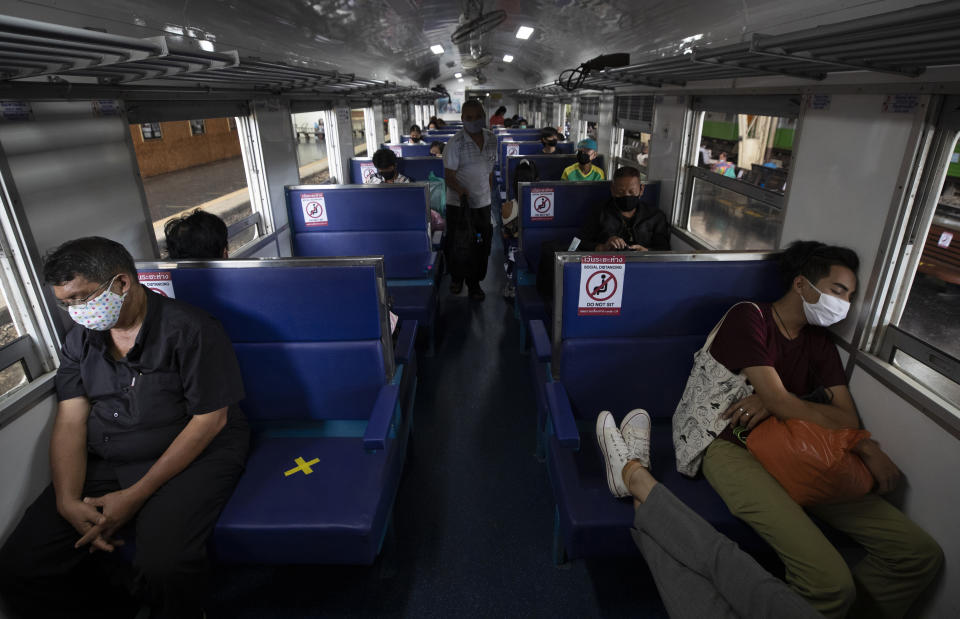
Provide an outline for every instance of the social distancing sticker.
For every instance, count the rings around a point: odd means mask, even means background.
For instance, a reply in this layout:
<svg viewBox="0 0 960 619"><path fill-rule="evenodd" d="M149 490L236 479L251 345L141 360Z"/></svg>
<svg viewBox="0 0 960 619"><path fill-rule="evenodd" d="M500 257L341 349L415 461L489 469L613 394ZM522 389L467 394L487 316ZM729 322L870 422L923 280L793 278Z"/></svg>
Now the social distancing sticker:
<svg viewBox="0 0 960 619"><path fill-rule="evenodd" d="M507 156L518 156L520 148L519 149L519 144L512 144L508 143L506 151Z"/></svg>
<svg viewBox="0 0 960 619"><path fill-rule="evenodd" d="M578 308L578 315L582 316L597 315L611 316L620 314L624 289L625 263L623 256L584 256L581 260L580 285Z"/></svg>
<svg viewBox="0 0 960 619"><path fill-rule="evenodd" d="M397 156L398 157L402 157L403 155L403 151L401 146L399 145L389 145L389 149L394 152Z"/></svg>
<svg viewBox="0 0 960 619"><path fill-rule="evenodd" d="M301 193L301 203L305 224L307 227L318 226L328 226L328 219L323 192Z"/></svg>
<svg viewBox="0 0 960 619"><path fill-rule="evenodd" d="M362 183L368 183L373 176L377 174L377 170L373 163L369 162L365 162L360 164L361 175L362 179Z"/></svg>
<svg viewBox="0 0 960 619"><path fill-rule="evenodd" d="M531 220L541 220L545 221L554 219L555 194L553 188L531 188L531 210L530 214Z"/></svg>
<svg viewBox="0 0 960 619"><path fill-rule="evenodd" d="M167 271L151 271L149 272L138 272L138 278L140 283L150 290L169 298L175 298L171 273Z"/></svg>
<svg viewBox="0 0 960 619"><path fill-rule="evenodd" d="M953 239L953 233L944 230L941 234L938 240L938 246L942 248L949 248Z"/></svg>

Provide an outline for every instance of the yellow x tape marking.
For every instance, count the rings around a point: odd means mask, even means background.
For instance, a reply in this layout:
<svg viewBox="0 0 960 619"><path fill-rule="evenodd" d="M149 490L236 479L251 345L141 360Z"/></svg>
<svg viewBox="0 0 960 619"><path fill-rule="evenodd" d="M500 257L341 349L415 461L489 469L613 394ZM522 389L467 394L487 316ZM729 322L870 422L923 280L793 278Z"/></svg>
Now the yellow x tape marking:
<svg viewBox="0 0 960 619"><path fill-rule="evenodd" d="M284 475L289 476L299 471L303 471L305 475L310 475L313 471L311 467L319 462L319 458L315 458L309 461L305 461L301 456L294 459L298 466L292 469L285 471Z"/></svg>

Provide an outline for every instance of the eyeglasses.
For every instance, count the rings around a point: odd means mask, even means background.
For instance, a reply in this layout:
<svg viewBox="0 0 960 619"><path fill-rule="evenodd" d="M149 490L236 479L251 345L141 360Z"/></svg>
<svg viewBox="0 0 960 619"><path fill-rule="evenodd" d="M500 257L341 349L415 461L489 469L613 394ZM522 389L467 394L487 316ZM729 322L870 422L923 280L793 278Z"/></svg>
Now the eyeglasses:
<svg viewBox="0 0 960 619"><path fill-rule="evenodd" d="M106 283L97 288L96 290L82 299L76 300L65 300L56 299L56 306L65 311L69 311L70 307L79 307L84 306L91 300L96 298L106 290L111 287L113 283L119 275L118 273Z"/></svg>

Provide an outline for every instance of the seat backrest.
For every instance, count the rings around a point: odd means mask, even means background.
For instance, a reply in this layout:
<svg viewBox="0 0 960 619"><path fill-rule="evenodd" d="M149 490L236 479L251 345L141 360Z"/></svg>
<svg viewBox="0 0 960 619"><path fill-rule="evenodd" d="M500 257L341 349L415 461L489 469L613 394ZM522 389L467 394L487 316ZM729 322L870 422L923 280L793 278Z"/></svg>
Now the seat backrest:
<svg viewBox="0 0 960 619"><path fill-rule="evenodd" d="M519 243L532 272L537 272L541 246L543 242L566 239L571 241L585 220L591 208L610 199L610 181L574 183L554 182L542 182L520 184Z"/></svg>
<svg viewBox="0 0 960 619"><path fill-rule="evenodd" d="M730 252L685 254L650 252L639 254L565 254L560 257L563 282L556 282L557 290L562 290L560 313L553 317L554 367L585 416L596 415L602 402L609 401L621 414L634 407L644 407L655 416L670 416L679 398L692 364L692 355L703 343L708 333L732 305L742 300L773 301L783 293L774 252ZM588 271L581 277L582 259L603 256L623 261L623 270L609 269L614 278L607 290L619 289L621 303L616 312L592 313L581 298L581 286L588 294L582 298L589 302L588 282L593 286L592 272ZM590 381L602 381L609 378L607 400L593 398Z"/></svg>
<svg viewBox="0 0 960 619"><path fill-rule="evenodd" d="M575 154L537 154L521 156L507 156L506 161L506 173L505 178L507 199L514 199L513 179L516 168L522 159L527 159L537 166L538 174L541 181L559 181L565 168L577 163ZM604 159L601 154L594 159L593 164L602 169L604 168Z"/></svg>
<svg viewBox="0 0 960 619"><path fill-rule="evenodd" d="M403 184L287 186L286 198L291 228L294 256L322 256L384 255L387 276L391 278L422 278L434 261L429 231L428 183L410 183Z"/></svg>
<svg viewBox="0 0 960 619"><path fill-rule="evenodd" d="M366 419L382 386L394 373L392 342L389 333L382 257L244 260L137 263L140 279L180 300L207 311L221 322L234 345L247 393L240 406L251 420L262 422L338 419ZM165 286L157 286L157 281L167 281Z"/></svg>
<svg viewBox="0 0 960 619"><path fill-rule="evenodd" d="M538 140L536 141L500 141L498 154L499 154L498 162L501 166L508 156L542 154L543 144ZM556 144L556 154L570 154L574 152L574 143L566 142Z"/></svg>
<svg viewBox="0 0 960 619"><path fill-rule="evenodd" d="M443 178L443 163L442 158L429 155L429 146L427 146L427 155L423 156L401 157L397 164L398 171L414 182L426 182L431 171L439 178ZM355 157L350 159L350 179L352 184L362 184L377 172L371 157Z"/></svg>
<svg viewBox="0 0 960 619"><path fill-rule="evenodd" d="M381 144L379 147L391 150L399 157L414 157L429 156L430 144L428 143L423 143L415 144L407 143L405 144Z"/></svg>

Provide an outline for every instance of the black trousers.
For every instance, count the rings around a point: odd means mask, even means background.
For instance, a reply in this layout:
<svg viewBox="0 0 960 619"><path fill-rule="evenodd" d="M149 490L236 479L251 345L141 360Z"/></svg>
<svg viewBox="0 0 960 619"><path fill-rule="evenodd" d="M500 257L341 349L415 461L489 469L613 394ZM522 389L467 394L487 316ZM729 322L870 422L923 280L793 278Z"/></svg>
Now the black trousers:
<svg viewBox="0 0 960 619"><path fill-rule="evenodd" d="M58 514L53 486L49 485L32 504L0 552L0 593L15 618L133 618L143 603L151 608L151 619L189 619L202 617L202 607L208 586L208 539L242 472L249 447L249 431L245 424L225 427L203 453L182 472L171 479L147 500L130 525L120 535L128 545L136 544L132 566L121 558L120 548L111 553L73 548L80 535ZM118 480L96 477L85 479L83 496L100 496L121 489Z"/></svg>
<svg viewBox="0 0 960 619"><path fill-rule="evenodd" d="M446 209L447 229L447 261L453 283L461 283L465 281L471 289L479 287L479 283L486 278L488 261L492 243L493 227L491 223L491 206L487 206L479 208L465 208L454 205L447 205ZM450 248L455 239L455 235L460 233L459 224L464 216L469 216L475 232L480 234L480 242L476 244L473 253L468 261L457 260L451 255Z"/></svg>

